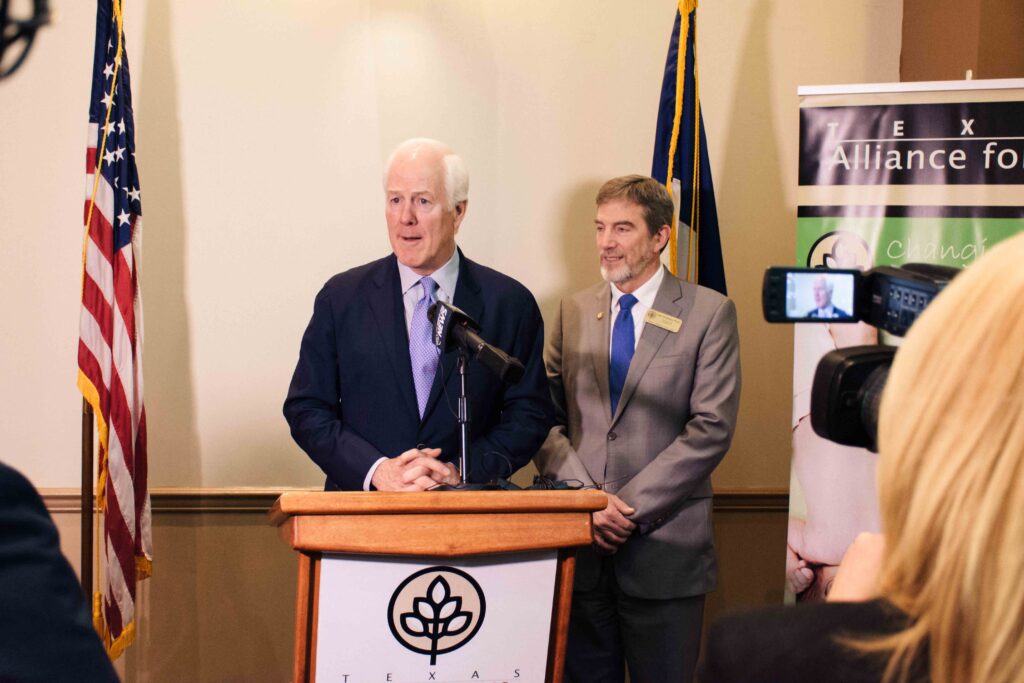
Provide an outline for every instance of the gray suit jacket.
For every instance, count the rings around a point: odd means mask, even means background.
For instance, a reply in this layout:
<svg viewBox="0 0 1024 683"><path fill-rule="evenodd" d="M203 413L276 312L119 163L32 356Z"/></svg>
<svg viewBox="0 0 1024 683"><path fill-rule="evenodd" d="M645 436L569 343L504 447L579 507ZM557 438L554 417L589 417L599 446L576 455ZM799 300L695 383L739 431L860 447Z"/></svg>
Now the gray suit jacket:
<svg viewBox="0 0 1024 683"><path fill-rule="evenodd" d="M712 539L710 475L729 448L736 421L740 389L739 353L735 306L729 299L712 290L681 281L666 272L653 309L684 321L680 330L674 333L647 322L643 327L615 415L610 414L609 381L610 285L603 283L563 300L545 352L547 371L559 419L534 461L545 476L597 486L617 495L637 511L630 517L639 527L613 557L618 584L630 596L663 599L700 595L716 588L716 566ZM577 555L576 590L587 590L597 582L600 558L592 548L582 548Z"/></svg>

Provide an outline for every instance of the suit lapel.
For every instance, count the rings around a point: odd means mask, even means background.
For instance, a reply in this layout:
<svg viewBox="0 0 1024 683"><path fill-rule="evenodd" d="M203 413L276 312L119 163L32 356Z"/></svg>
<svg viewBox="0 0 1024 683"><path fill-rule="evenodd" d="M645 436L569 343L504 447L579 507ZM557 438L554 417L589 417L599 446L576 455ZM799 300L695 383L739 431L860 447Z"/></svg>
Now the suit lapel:
<svg viewBox="0 0 1024 683"><path fill-rule="evenodd" d="M452 300L452 304L466 313L473 319L482 325L484 310L484 304L481 295L480 286L473 273L472 263L459 251L459 274L454 295ZM452 349L442 354L424 413L423 422L427 421L443 396L445 388L448 384L457 365L458 353ZM453 406L458 393L451 395Z"/></svg>
<svg viewBox="0 0 1024 683"><path fill-rule="evenodd" d="M611 316L610 311L611 292L610 285L605 284L598 288L595 297L591 300L589 310L584 310L582 324L588 341L584 348L589 348L594 368L604 416L610 421L609 357Z"/></svg>
<svg viewBox="0 0 1024 683"><path fill-rule="evenodd" d="M636 350L630 364L616 412L612 419L613 426L619 418L628 404L645 372L670 332L654 325L644 324ZM678 279L666 273L655 299L653 309L685 320L692 302L684 300L681 286Z"/></svg>
<svg viewBox="0 0 1024 683"><path fill-rule="evenodd" d="M377 324L378 333L395 374L395 384L407 410L419 421L419 416L409 354L409 344L399 276L395 258L393 254L384 260L382 265L372 277L373 290L367 298Z"/></svg>

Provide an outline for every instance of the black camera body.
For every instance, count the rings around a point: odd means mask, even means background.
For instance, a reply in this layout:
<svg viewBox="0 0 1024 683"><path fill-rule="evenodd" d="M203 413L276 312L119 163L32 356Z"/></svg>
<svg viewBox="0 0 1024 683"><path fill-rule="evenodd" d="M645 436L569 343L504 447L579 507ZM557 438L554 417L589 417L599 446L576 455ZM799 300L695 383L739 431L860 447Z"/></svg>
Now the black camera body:
<svg viewBox="0 0 1024 683"><path fill-rule="evenodd" d="M959 271L954 268L929 264L908 264L902 267L883 266L866 271L807 268L772 267L766 270L763 281L762 302L764 316L767 322L855 323L862 321L897 336L904 336L917 316ZM823 278L830 294L842 291L842 299L832 307L842 314L826 318L798 306Z"/></svg>
<svg viewBox="0 0 1024 683"><path fill-rule="evenodd" d="M866 448L877 452L877 428L881 396L897 347L885 345L869 345L837 349L828 353L820 359L816 369L811 392L811 426L818 435L844 445Z"/></svg>
<svg viewBox="0 0 1024 683"><path fill-rule="evenodd" d="M955 268L930 264L908 264L901 267L883 266L866 271L773 267L766 270L763 281L762 300L764 317L768 322L805 323L849 323L864 322L896 336L904 336L919 315L959 271ZM841 444L876 450L878 413L882 392L897 347L887 345L872 345L836 349L823 356L816 369L811 391L811 424L817 435Z"/></svg>

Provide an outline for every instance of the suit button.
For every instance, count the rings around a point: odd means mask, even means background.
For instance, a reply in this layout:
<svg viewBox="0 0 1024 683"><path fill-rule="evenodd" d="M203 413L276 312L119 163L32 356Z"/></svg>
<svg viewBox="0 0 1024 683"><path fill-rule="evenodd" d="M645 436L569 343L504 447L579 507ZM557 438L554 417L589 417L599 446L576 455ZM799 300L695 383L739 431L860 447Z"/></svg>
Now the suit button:
<svg viewBox="0 0 1024 683"><path fill-rule="evenodd" d="M613 431L608 433L607 438L609 441L613 441L617 439L617 434Z"/></svg>

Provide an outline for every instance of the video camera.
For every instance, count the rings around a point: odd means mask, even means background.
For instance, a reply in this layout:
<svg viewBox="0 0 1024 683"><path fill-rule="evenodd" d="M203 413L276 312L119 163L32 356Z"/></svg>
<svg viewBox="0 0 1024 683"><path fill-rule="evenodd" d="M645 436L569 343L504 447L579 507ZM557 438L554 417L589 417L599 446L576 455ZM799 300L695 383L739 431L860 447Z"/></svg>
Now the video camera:
<svg viewBox="0 0 1024 683"><path fill-rule="evenodd" d="M763 279L762 300L764 317L769 323L849 323L864 322L896 336L904 336L918 316L960 270L955 268L930 264L907 264L901 267L883 266L866 271L776 267L767 269ZM811 391L811 424L817 435L841 444L876 450L878 414L881 396L896 349L888 344L838 348L822 357L816 369Z"/></svg>

